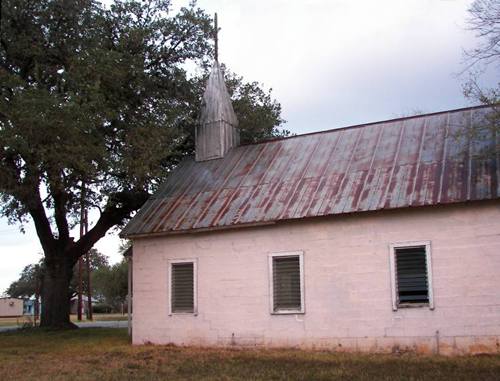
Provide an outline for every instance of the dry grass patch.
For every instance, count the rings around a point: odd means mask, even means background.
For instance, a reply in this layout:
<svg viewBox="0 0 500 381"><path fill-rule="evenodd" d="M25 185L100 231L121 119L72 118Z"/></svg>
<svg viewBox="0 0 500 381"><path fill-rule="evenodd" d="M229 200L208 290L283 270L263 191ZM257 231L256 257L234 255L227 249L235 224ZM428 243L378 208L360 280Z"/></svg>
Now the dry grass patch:
<svg viewBox="0 0 500 381"><path fill-rule="evenodd" d="M15 326L22 327L26 325L32 325L33 323L33 317L31 316L22 316L18 317L1 317L0 320L0 327L11 326Z"/></svg>
<svg viewBox="0 0 500 381"><path fill-rule="evenodd" d="M498 380L500 373L500 356L484 356L445 358L408 355L403 356L346 354L321 351L277 350L252 350L185 348L170 346L130 346L125 329L82 329L68 332L52 332L34 331L12 332L0 334L0 373L5 380L64 380L69 379L88 380L246 380L343 380L347 379L368 380Z"/></svg>
<svg viewBox="0 0 500 381"><path fill-rule="evenodd" d="M0 327L12 326L16 326L21 327L28 325L32 325L34 317L32 316L22 316L18 317L0 317ZM118 313L114 313L112 314L94 314L93 319L95 321L126 321L128 318L126 314L125 315ZM70 315L70 320L73 322L77 322L77 315ZM89 322L84 315L83 322Z"/></svg>

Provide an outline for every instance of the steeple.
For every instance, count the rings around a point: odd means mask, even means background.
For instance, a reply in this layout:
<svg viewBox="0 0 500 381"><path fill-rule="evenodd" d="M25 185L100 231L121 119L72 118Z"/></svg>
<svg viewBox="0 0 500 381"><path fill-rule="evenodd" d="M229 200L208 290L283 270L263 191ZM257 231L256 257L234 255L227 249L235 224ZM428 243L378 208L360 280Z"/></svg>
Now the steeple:
<svg viewBox="0 0 500 381"><path fill-rule="evenodd" d="M217 41L217 15L215 15L215 25L216 33L215 37L216 45L215 60L208 80L206 86L202 101L200 117L195 133L195 142L196 160L201 161L215 159L224 157L229 150L239 144L239 138L238 121L233 109L230 97L225 84L223 73L218 62Z"/></svg>

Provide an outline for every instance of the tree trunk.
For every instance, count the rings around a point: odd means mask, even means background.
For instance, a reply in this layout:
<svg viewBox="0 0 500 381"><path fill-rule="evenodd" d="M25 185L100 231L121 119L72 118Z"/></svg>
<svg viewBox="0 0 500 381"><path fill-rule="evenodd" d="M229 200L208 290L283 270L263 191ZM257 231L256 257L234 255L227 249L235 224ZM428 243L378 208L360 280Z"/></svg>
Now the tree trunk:
<svg viewBox="0 0 500 381"><path fill-rule="evenodd" d="M73 272L73 267L74 263L65 256L63 252L58 254L45 262L45 269L43 277L43 281L41 313L41 317L40 326L53 329L61 329L76 328L76 325L70 322L70 299L69 288L71 279Z"/></svg>

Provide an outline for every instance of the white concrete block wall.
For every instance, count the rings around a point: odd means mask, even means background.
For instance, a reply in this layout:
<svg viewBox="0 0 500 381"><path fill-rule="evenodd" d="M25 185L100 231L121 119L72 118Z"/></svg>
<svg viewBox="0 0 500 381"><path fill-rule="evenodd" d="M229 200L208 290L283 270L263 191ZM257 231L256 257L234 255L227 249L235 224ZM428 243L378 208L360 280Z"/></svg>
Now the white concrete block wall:
<svg viewBox="0 0 500 381"><path fill-rule="evenodd" d="M134 302L133 343L173 343L183 345L241 345L296 346L369 351L416 350L422 352L457 353L500 352L500 204L496 202L477 203L365 213L282 223L269 226L140 239L134 240ZM435 310L420 308L392 309L389 257L389 244L394 242L431 240ZM294 251L304 251L305 314L289 315L270 315L268 253ZM168 315L168 260L196 258L198 262L198 315Z"/></svg>

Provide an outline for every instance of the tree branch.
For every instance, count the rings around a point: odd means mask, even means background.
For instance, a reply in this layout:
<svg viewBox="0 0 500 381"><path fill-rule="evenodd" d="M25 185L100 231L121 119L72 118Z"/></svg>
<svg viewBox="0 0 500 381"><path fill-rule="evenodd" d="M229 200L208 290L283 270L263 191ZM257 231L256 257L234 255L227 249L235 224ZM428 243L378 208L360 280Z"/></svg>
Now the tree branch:
<svg viewBox="0 0 500 381"><path fill-rule="evenodd" d="M139 209L145 202L149 196L148 192L138 191L140 192L125 191L117 193L110 197L108 204L101 215L95 226L78 241L73 245L68 254L75 260L88 251L89 251L96 242L105 235L110 228L123 222L123 220L129 217L131 213Z"/></svg>
<svg viewBox="0 0 500 381"><path fill-rule="evenodd" d="M58 186L59 179L56 180L52 179L49 183L50 190L54 203L54 216L59 235L59 239L66 242L69 238L69 229L66 214L67 195L62 187Z"/></svg>
<svg viewBox="0 0 500 381"><path fill-rule="evenodd" d="M34 222L37 233L43 248L44 252L47 256L53 255L55 247L55 242L48 218L47 217L38 191L31 195L31 202L29 202L28 210Z"/></svg>

